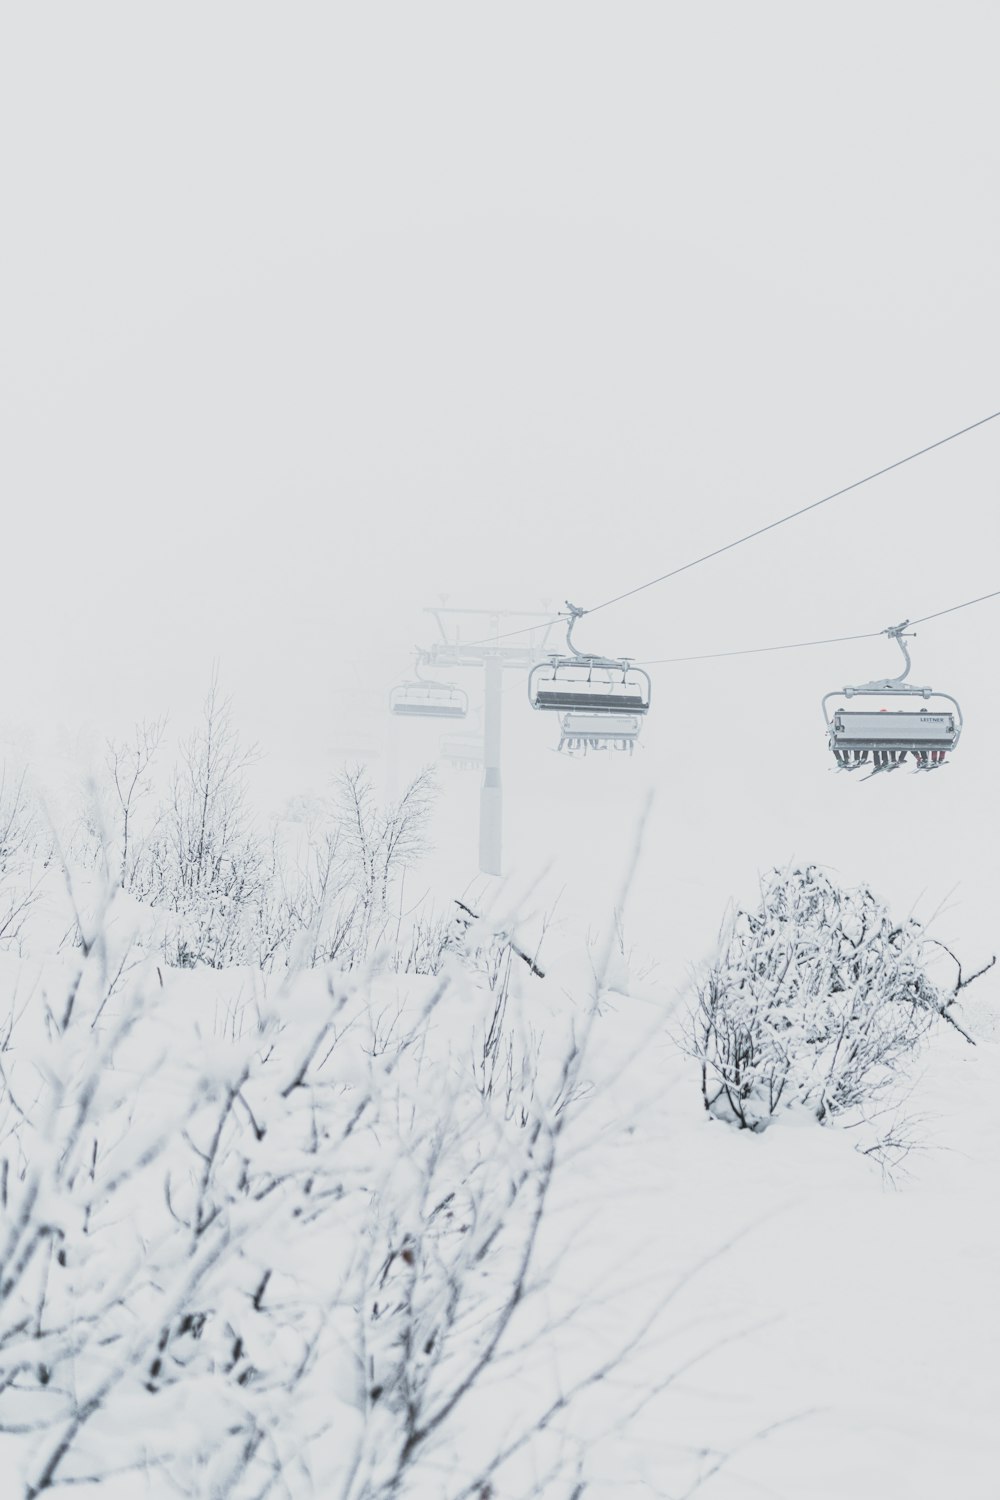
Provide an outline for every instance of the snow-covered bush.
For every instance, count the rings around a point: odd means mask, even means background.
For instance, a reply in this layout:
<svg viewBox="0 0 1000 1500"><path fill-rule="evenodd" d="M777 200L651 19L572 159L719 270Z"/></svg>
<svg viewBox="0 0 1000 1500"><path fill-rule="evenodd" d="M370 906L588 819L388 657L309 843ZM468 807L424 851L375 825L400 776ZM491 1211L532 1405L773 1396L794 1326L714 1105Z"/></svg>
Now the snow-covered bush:
<svg viewBox="0 0 1000 1500"><path fill-rule="evenodd" d="M717 957L698 982L691 1020L693 1050L701 1065L701 1085L706 1109L745 1128L761 1130L779 1110L797 1104L825 1121L877 1098L939 1018L958 1025L950 1011L966 979L944 988L930 978L931 944L917 920L896 921L868 888L842 889L816 866L770 872L762 882L761 902L755 910L737 909L725 926Z"/></svg>
<svg viewBox="0 0 1000 1500"><path fill-rule="evenodd" d="M165 720L137 725L130 739L108 742L103 782L89 786L83 813L87 867L109 873L132 897L160 913L160 949L169 966L226 968L238 964L271 970L335 962L347 970L370 962L376 952L401 971L431 972L440 967L447 928L419 914L413 922L402 919L400 896L404 874L423 853L435 786L428 770L419 774L395 801L379 803L368 773L360 767L348 769L337 779L327 799L301 800L304 819L263 832L249 805L246 774L257 753L240 740L229 701L214 674L197 728L183 743L162 797L155 798L153 768L163 740Z"/></svg>
<svg viewBox="0 0 1000 1500"><path fill-rule="evenodd" d="M178 920L172 927L172 948L167 961L183 968L201 964L219 968L246 960L250 921L259 908L266 876L265 853L246 804L246 772L255 752L241 743L233 722L230 702L221 696L214 676L199 726L182 747L172 780L169 801L163 821L161 886L154 899L177 914Z"/></svg>
<svg viewBox="0 0 1000 1500"><path fill-rule="evenodd" d="M396 942L391 957L391 965L395 972L422 975L437 975L442 971L447 955L456 945L456 924L453 916L441 916L432 909L425 915L418 911L408 924L405 939Z"/></svg>
<svg viewBox="0 0 1000 1500"><path fill-rule="evenodd" d="M392 896L397 882L427 849L427 827L435 790L433 774L429 769L420 773L410 782L399 799L382 806L377 802L368 772L361 766L346 769L337 784L334 814L350 882L357 899L356 941L360 954L365 957L386 937L387 926L392 920Z"/></svg>
<svg viewBox="0 0 1000 1500"><path fill-rule="evenodd" d="M489 1496L504 1467L537 1442L548 1462L546 1424L568 1404L565 1391L509 1416L491 1440L465 1414L497 1364L530 1346L532 1324L517 1321L545 1280L530 1281L539 1235L597 1006L595 997L574 1008L560 991L559 1010L573 1012L540 1055L515 1117L503 1089L482 1088L468 1067L469 1007L493 992L459 967L435 979L287 971L281 984L211 971L170 974L110 936L117 928L100 914L82 927L73 965L50 968L30 992L0 974L11 1000L0 1031L0 1459L14 1493L28 1500L68 1484L126 1485L117 1493L246 1499L276 1493L367 1500L440 1493ZM544 1493L557 1500L574 1492L560 1468L561 1437ZM599 1372L576 1381L584 1388L615 1365L613 1349Z"/></svg>
<svg viewBox="0 0 1000 1500"><path fill-rule="evenodd" d="M312 807L292 848L281 850L274 843L265 897L271 904L270 920L258 924L261 934L270 936L271 949L258 955L262 965L287 964L307 968L334 962L340 970L350 970L376 962L399 972L433 974L440 970L451 924L423 911L423 903L409 913L403 911L402 888L407 871L423 855L434 790L430 772L419 773L395 802L379 803L367 771L355 766L344 771L334 784L332 798Z"/></svg>

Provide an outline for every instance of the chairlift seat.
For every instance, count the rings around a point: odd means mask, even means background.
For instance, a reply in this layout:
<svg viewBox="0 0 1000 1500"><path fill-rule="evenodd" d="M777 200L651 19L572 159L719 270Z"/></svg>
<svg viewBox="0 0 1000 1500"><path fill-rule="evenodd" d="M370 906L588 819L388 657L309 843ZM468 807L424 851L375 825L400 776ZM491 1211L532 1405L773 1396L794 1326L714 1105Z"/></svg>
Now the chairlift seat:
<svg viewBox="0 0 1000 1500"><path fill-rule="evenodd" d="M473 769L482 767L485 761L483 736L472 734L446 737L440 742L440 756L448 763L464 769Z"/></svg>

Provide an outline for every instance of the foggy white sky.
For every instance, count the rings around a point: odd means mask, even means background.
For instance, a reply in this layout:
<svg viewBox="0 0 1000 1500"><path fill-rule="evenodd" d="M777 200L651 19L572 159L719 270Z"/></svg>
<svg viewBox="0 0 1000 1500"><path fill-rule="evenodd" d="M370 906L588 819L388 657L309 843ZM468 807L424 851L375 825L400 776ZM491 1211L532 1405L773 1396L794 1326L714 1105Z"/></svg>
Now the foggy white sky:
<svg viewBox="0 0 1000 1500"><path fill-rule="evenodd" d="M423 603L590 604L801 504L1000 406L1000 122L996 86L1000 12L990 3L738 4L238 4L8 6L0 53L2 339L5 721L16 729L122 729L146 712L192 717L216 657L243 722L289 781L308 778L332 738L358 663L378 702L421 635ZM602 651L658 656L877 628L997 587L999 423L798 523L580 626L580 643ZM733 829L729 796L755 812L738 823L757 863L787 856L800 833L816 858L857 813L824 761L817 701L825 688L892 669L892 647L875 644L660 674L643 775L653 781L706 773L684 802ZM922 632L913 675L965 695L969 770L979 752L985 794L995 741L997 609L987 605ZM908 838L942 843L967 825L947 799L973 796L955 768L952 790L908 787L941 803L930 830L901 810ZM755 765L746 745L793 742L804 761L808 767L774 752ZM509 716L512 743L548 744L537 723ZM769 798L783 834L762 839Z"/></svg>

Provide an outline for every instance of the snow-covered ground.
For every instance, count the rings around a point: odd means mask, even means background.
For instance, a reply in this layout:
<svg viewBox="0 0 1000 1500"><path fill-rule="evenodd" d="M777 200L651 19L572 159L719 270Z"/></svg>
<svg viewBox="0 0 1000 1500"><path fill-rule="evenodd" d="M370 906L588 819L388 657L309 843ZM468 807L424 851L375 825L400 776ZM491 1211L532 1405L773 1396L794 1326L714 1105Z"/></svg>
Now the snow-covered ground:
<svg viewBox="0 0 1000 1500"><path fill-rule="evenodd" d="M692 1069L665 1041L641 1052L621 1111L634 1124L617 1136L609 1127L586 1171L594 1244L631 1281L668 1287L695 1272L671 1305L645 1369L650 1386L677 1368L682 1373L633 1428L635 1475L646 1479L650 1493L685 1494L670 1443L731 1455L703 1492L720 1500L748 1496L875 1497L994 1496L1000 1445L995 1419L1000 1380L993 1354L1000 1327L995 1285L1000 1137L996 1115L1000 1052L989 1042L972 1049L954 1034L938 1034L917 1068L910 1105L915 1146L893 1186L854 1148L849 1132L822 1131L809 1119L789 1115L761 1137L734 1130L704 1115ZM607 1497L623 1492L621 1467L594 1455ZM626 1022L630 1005L623 1000L614 1015Z"/></svg>
<svg viewBox="0 0 1000 1500"><path fill-rule="evenodd" d="M694 1063L682 1048L685 997L655 967L656 952L623 952L613 945L605 992L587 1039L577 1102L565 1133L523 1299L480 1382L446 1424L429 1463L401 1481L400 1497L477 1495L704 1496L708 1499L937 1500L942 1494L989 1500L997 1494L1000 1305L994 1291L1000 1172L1000 1049L994 1037L995 975L969 990L962 1015L977 1045L939 1025L899 1090L912 1148L890 1178L857 1149L855 1134L790 1111L759 1136L707 1116ZM261 1011L280 1020L277 1070L290 1065L340 982L316 972L268 979L245 970L154 973L146 966L150 1019L141 1018L107 1092L108 1117L139 1127L190 1094L197 1145L206 1147L204 1109L252 1054L246 1029ZM433 1086L397 1095L395 1127L385 1118L350 1167L398 1198L380 1219L334 1218L304 1252L288 1219L289 1283L319 1307L331 1288L323 1248L340 1275L378 1223L407 1214L420 1131L412 1121L442 1122L441 1079L471 1075L471 1061L489 1016L490 992L471 970L450 959L453 994L423 1026L433 979L395 974L375 979L364 1005L402 1034L414 1023ZM592 931L568 898L541 941L542 980L513 963L512 1035L531 1035L551 1069L572 1033L582 1035L608 926ZM313 1468L296 1470L285 1493L333 1498L382 1492L350 1487L347 1466L360 1421L353 1353L325 1351L326 1397L309 1388L299 1437ZM5 957L0 984L31 1045L13 1053L13 1077L25 1083L44 1044L43 1002L57 1012L80 960L66 945L60 956ZM204 1370L168 1420L185 1419L183 1446L231 1417ZM478 1490L463 1489L484 1455L526 1430L563 1393L576 1396ZM154 1265L162 1252L161 1162L142 1178L152 1196L135 1210ZM175 1493L157 1467L95 1486L102 1498ZM154 932L142 910L119 896L109 949L110 970L127 931ZM242 1494L241 1487L218 1490L193 1459L170 1470L182 1494ZM532 949L545 915L544 883L516 901L525 916L517 937ZM34 1470L37 1440L8 1435L7 1473ZM264 1121L279 1095L254 1063L250 1102ZM362 1085L370 1047L334 1074L347 1096ZM141 1434L155 1408L133 1395L120 1406ZM477 883L478 893L499 919L514 892ZM78 1395L93 1380L92 1351L75 1362ZM425 873L447 900L447 858ZM131 1143L115 1125L107 1170ZM486 1149L476 1132L465 1120L462 1151ZM273 1230L249 1257L276 1254ZM398 1120L399 1100L414 1111L409 1127ZM520 1148L515 1130L508 1146L512 1173ZM573 1492L557 1460L586 1487Z"/></svg>

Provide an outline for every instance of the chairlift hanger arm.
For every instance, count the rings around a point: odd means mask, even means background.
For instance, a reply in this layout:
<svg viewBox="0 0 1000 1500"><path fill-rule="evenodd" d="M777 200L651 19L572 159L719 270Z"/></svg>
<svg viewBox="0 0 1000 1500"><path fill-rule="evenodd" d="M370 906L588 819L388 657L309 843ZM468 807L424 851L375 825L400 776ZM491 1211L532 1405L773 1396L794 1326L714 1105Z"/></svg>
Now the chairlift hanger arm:
<svg viewBox="0 0 1000 1500"><path fill-rule="evenodd" d="M899 646L904 658L904 669L897 677L878 679L855 685L846 685L841 689L825 694L822 700L822 709L828 729L832 722L827 706L832 698L843 696L849 700L860 695L877 695L884 694L901 697L942 698L954 704L961 724L961 713L958 703L950 694L939 692L928 686L920 686L905 682L912 665L909 651L905 643L906 627L910 623L908 619L897 625L888 627L881 633L895 640Z"/></svg>
<svg viewBox="0 0 1000 1500"><path fill-rule="evenodd" d="M935 694L933 688L914 685L905 682L912 665L910 655L904 639L905 626L910 622L905 620L898 625L887 628L880 633L896 640L904 657L904 670L895 677L888 677L854 685L846 685L841 691L848 699L857 694L889 693L894 694L917 695L927 698ZM824 699L824 703L832 694L828 694Z"/></svg>
<svg viewBox="0 0 1000 1500"><path fill-rule="evenodd" d="M904 633L909 621L905 620L898 625L886 628L882 633L896 641L903 655L904 665L902 672L897 677L880 679L859 685L850 691L844 689L849 697L854 692L896 691L901 690L906 692L923 691L909 686L904 689L902 685L908 675L912 665L909 651L905 643Z"/></svg>
<svg viewBox="0 0 1000 1500"><path fill-rule="evenodd" d="M582 664L593 667L617 669L624 673L630 669L632 659L624 657L612 658L589 652L579 651L572 638L574 629L578 620L590 612L567 601L568 620L566 636L566 646L569 653ZM550 653L551 659L558 659L559 653L554 651ZM648 674L642 674L648 678Z"/></svg>
<svg viewBox="0 0 1000 1500"><path fill-rule="evenodd" d="M439 689L444 692L460 692L453 685L434 678L426 677L422 669L430 668L435 664L429 651L418 649L416 654L414 670L415 680L424 686L434 689Z"/></svg>
<svg viewBox="0 0 1000 1500"><path fill-rule="evenodd" d="M567 600L566 605L569 615L569 621L567 627L566 641L568 650L577 658L583 658L586 654L579 651L572 639L573 631L578 620L586 611Z"/></svg>

